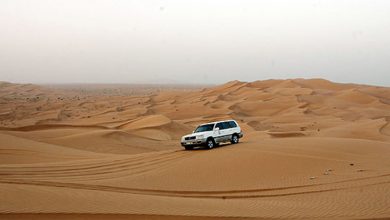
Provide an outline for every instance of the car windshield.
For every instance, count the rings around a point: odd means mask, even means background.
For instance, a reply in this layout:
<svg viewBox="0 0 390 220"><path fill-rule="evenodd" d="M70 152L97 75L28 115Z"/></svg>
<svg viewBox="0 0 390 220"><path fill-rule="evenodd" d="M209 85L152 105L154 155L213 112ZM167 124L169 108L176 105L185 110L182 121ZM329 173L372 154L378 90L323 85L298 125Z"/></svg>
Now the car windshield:
<svg viewBox="0 0 390 220"><path fill-rule="evenodd" d="M194 133L202 132L207 131L212 131L214 127L214 124L206 124L204 125L199 126L195 129Z"/></svg>

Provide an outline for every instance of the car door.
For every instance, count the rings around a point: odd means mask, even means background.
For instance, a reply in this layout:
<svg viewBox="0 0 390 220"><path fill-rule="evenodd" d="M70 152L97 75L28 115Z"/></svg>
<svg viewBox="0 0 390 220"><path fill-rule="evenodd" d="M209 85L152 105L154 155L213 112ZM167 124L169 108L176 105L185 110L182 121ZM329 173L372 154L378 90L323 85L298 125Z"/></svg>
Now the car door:
<svg viewBox="0 0 390 220"><path fill-rule="evenodd" d="M232 121L229 121L230 128L230 132L231 134L236 133L240 133L240 130L236 122Z"/></svg>
<svg viewBox="0 0 390 220"><path fill-rule="evenodd" d="M215 136L214 138L216 142L224 142L225 135L226 129L225 131L224 126L222 122L218 123L217 123L215 127L216 128L215 131Z"/></svg>
<svg viewBox="0 0 390 220"><path fill-rule="evenodd" d="M232 129L229 123L230 122L223 122L224 132L224 141L230 141L232 132Z"/></svg>

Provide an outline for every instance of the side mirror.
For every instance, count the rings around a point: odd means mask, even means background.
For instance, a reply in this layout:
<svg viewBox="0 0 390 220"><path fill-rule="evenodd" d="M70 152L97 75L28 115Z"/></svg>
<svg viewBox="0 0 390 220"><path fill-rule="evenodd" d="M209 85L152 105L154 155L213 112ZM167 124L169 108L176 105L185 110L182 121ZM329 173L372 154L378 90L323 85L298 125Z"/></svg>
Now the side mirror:
<svg viewBox="0 0 390 220"><path fill-rule="evenodd" d="M213 130L218 131L221 129L218 127L217 127Z"/></svg>

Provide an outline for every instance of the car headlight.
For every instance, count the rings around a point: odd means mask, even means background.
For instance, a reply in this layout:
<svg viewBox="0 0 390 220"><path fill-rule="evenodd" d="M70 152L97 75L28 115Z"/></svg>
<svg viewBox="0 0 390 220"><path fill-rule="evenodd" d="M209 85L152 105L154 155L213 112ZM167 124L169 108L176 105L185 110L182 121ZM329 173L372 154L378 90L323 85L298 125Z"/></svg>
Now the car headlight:
<svg viewBox="0 0 390 220"><path fill-rule="evenodd" d="M196 136L196 139L203 139L204 137L204 135L200 135Z"/></svg>

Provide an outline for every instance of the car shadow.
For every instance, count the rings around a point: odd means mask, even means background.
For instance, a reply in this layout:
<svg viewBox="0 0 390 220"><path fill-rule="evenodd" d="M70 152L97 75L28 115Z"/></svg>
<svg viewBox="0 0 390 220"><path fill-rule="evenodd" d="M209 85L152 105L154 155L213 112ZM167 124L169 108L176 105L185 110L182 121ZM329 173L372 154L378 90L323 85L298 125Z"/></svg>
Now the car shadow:
<svg viewBox="0 0 390 220"><path fill-rule="evenodd" d="M182 149L185 151L205 151L212 150L220 148L226 148L224 147L234 146L238 144L223 143L225 144L220 144L216 146L212 149L208 149L205 147L195 147L194 149L188 150Z"/></svg>

